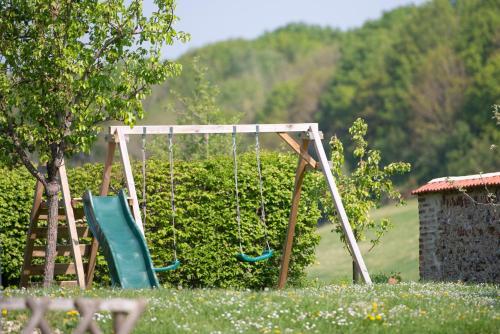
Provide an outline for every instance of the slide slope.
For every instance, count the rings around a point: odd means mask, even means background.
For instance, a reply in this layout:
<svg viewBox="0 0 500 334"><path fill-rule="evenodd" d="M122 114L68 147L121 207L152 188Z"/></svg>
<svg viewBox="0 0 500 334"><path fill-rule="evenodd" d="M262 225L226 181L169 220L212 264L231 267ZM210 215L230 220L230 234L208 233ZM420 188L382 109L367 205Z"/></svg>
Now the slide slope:
<svg viewBox="0 0 500 334"><path fill-rule="evenodd" d="M154 270L149 251L144 237L138 228L128 206L126 194L122 189L117 196L92 196L91 192L87 191L84 196L84 210L88 224L93 234L97 239L108 264L113 286L136 289L145 288L152 288L160 286Z"/></svg>

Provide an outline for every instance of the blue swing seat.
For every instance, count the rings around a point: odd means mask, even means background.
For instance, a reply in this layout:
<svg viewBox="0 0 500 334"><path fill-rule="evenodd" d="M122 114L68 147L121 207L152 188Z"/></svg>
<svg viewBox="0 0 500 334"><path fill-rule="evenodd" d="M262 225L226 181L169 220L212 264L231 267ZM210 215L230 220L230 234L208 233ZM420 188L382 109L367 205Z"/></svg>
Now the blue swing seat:
<svg viewBox="0 0 500 334"><path fill-rule="evenodd" d="M274 252L272 249L266 249L260 256L254 257L248 255L244 253L240 253L236 255L237 259L243 262L252 262L250 263L257 262L267 260L273 256Z"/></svg>
<svg viewBox="0 0 500 334"><path fill-rule="evenodd" d="M178 260L173 260L170 265L163 267L154 268L152 269L156 272L162 272L174 270L179 268L180 264L180 261Z"/></svg>

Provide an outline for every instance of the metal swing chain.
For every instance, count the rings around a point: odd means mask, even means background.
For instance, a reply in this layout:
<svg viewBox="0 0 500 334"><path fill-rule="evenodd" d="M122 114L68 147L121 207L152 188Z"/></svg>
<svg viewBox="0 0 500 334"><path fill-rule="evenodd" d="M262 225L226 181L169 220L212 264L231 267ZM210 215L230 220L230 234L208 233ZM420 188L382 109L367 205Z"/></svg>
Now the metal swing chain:
<svg viewBox="0 0 500 334"><path fill-rule="evenodd" d="M142 140L142 176L143 180L142 181L142 193L143 201L142 203L144 226L146 225L147 212L146 201L146 127L143 127Z"/></svg>
<svg viewBox="0 0 500 334"><path fill-rule="evenodd" d="M233 126L232 143L233 160L234 172L235 187L236 209L236 215L237 213L236 219L238 224L238 228L239 242L240 253L243 253L242 243L241 224L241 220L239 200L238 179L238 168L237 164L236 145L236 126Z"/></svg>
<svg viewBox="0 0 500 334"><path fill-rule="evenodd" d="M171 195L171 199L172 219L173 238L174 260L177 261L176 236L175 219L176 214L175 199L174 173L173 149L173 129L171 126L170 131L168 136L169 140L169 147L168 145L169 152L169 163L170 173Z"/></svg>
<svg viewBox="0 0 500 334"><path fill-rule="evenodd" d="M266 245L268 250L270 250L269 240L268 235L266 220L265 205L263 193L263 185L261 167L260 154L259 131L259 125L256 125L255 141L255 148L258 174L259 178L259 185L261 204L261 212L260 219L264 226L265 238Z"/></svg>

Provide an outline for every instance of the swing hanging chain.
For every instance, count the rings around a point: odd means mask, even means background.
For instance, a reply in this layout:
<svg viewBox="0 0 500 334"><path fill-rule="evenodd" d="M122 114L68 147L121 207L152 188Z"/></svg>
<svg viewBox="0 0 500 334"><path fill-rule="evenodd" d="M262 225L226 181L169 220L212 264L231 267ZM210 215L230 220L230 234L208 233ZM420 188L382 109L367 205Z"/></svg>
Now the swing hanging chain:
<svg viewBox="0 0 500 334"><path fill-rule="evenodd" d="M238 178L237 153L236 155L236 127L234 126L233 125L232 144L233 161L234 171L235 188L236 210L236 218L238 226L239 243L240 253L243 253L242 243L241 224L241 219L239 201Z"/></svg>
<svg viewBox="0 0 500 334"><path fill-rule="evenodd" d="M143 127L142 140L142 144L141 148L142 154L142 203L143 215L144 227L146 224L147 215L146 198L146 127Z"/></svg>
<svg viewBox="0 0 500 334"><path fill-rule="evenodd" d="M260 219L264 226L265 240L268 251L270 248L268 234L266 220L265 203L263 193L263 186L260 155L259 131L259 127L257 124L256 128L255 139L255 148L258 174L259 178L259 188L260 192L261 206Z"/></svg>
<svg viewBox="0 0 500 334"><path fill-rule="evenodd" d="M176 214L175 199L175 192L174 177L173 144L173 129L171 126L170 131L168 136L169 142L168 151L169 149L169 162L170 174L171 196L171 201L172 219L173 241L174 256L174 260L177 261L176 237L175 218Z"/></svg>

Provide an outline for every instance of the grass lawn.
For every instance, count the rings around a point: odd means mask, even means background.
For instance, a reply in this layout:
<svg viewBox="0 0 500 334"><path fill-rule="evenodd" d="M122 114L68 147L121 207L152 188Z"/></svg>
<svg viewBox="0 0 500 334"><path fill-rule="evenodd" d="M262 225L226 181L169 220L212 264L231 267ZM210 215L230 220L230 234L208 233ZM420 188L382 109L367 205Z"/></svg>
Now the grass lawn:
<svg viewBox="0 0 500 334"><path fill-rule="evenodd" d="M145 298L149 304L134 333L337 333L497 333L500 326L500 301L498 285L470 285L451 283L417 283L418 275L418 229L416 201L411 201L407 207L386 207L374 212L374 218L390 217L396 225L372 252L366 254L369 244L361 244L371 275L378 273L401 272L404 281L399 284L354 285L347 283L351 275L351 261L330 227L321 228L322 241L318 249L318 263L309 269L309 278L319 278L310 282L311 286L299 289L289 288L285 290L249 291L209 289L168 289L131 291L127 290L97 289L86 291L67 289L39 290L3 290L4 297L42 296L63 297L83 296L97 298ZM2 311L3 316L0 333L18 333L29 318L27 312ZM78 322L78 315L73 312L50 312L49 317L50 325L61 330L55 333L70 333ZM96 320L106 333L111 331L111 315L103 312L96 316Z"/></svg>
<svg viewBox="0 0 500 334"><path fill-rule="evenodd" d="M148 308L138 324L135 333L338 333L498 333L500 318L498 287L491 285L436 284L408 282L394 285L378 284L373 286L357 285L328 285L299 289L288 289L280 291L190 290L171 290L167 289L134 291L99 289L83 292L76 290L5 290L5 296L45 295L71 297L83 294L90 297L112 297L145 298L148 302ZM68 334L76 325L78 316L73 313L50 312L50 324ZM2 321L3 333L19 332L21 324L26 323L28 316L26 312L8 312ZM111 320L109 314L102 313L95 318L105 332L110 332Z"/></svg>
<svg viewBox="0 0 500 334"><path fill-rule="evenodd" d="M371 245L368 241L361 242L360 247L366 264L371 275L381 273L400 272L402 277L403 281L418 281L418 275L418 209L416 200L410 200L406 206L386 206L373 212L372 217L376 219L385 218L390 218L395 226L382 239L380 244L368 252ZM332 225L327 225L320 228L321 241L316 251L317 257L317 262L309 268L308 273L309 278L328 283L352 279L352 262L350 256L343 247L337 234L332 232Z"/></svg>

